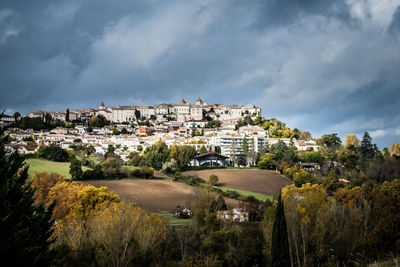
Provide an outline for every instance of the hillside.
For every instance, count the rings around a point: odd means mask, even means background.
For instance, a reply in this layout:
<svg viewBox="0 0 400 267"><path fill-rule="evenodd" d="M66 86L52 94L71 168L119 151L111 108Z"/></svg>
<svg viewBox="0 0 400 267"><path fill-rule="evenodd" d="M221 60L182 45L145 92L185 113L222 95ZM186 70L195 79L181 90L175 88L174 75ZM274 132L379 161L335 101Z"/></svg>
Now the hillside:
<svg viewBox="0 0 400 267"><path fill-rule="evenodd" d="M257 169L214 169L210 170L190 171L181 173L184 175L192 176L201 178L207 181L211 173L212 174L216 174L219 179L219 184L224 187L237 189L268 195L273 195L279 193L280 189L292 183L292 181L286 177L279 174L273 171Z"/></svg>

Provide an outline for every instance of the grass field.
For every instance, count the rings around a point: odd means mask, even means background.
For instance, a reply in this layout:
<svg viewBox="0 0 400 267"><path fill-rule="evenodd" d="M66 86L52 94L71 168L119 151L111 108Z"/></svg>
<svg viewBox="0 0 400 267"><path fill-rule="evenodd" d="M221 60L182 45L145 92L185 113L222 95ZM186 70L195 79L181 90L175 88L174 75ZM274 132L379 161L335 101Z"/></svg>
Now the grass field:
<svg viewBox="0 0 400 267"><path fill-rule="evenodd" d="M154 214L156 215L166 222L166 223L171 224L187 224L191 222L191 219L186 219L176 218L172 213L165 211L161 211Z"/></svg>
<svg viewBox="0 0 400 267"><path fill-rule="evenodd" d="M267 196L270 196L278 194L282 188L292 183L292 181L286 177L279 174L273 171L257 169L207 169L209 170L191 171L183 172L182 174L201 178L207 181L209 178L210 174L216 174L219 179L219 186L222 187L239 190L250 193L252 192Z"/></svg>
<svg viewBox="0 0 400 267"><path fill-rule="evenodd" d="M59 174L65 177L66 178L71 178L69 171L70 163L68 162L56 162L43 159L27 159L25 162L30 166L28 172L29 176L33 177L34 176L36 172L54 172ZM83 166L82 169L84 171L90 168Z"/></svg>
<svg viewBox="0 0 400 267"><path fill-rule="evenodd" d="M254 192L237 189L230 188L224 187L215 187L219 189L220 189L225 192L228 191L235 191L239 194L247 197L248 196L252 196L261 201L266 201L264 200L268 199L271 201L273 200L273 196L272 195L268 195L257 193Z"/></svg>

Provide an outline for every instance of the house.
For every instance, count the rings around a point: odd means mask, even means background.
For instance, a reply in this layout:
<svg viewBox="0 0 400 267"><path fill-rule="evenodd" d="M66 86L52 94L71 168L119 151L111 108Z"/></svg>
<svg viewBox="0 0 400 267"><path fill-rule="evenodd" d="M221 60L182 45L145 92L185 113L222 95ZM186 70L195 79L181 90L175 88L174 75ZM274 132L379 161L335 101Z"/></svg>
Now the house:
<svg viewBox="0 0 400 267"><path fill-rule="evenodd" d="M312 171L321 169L320 168L320 164L316 163L300 163L301 170L302 169L303 169L307 171Z"/></svg>
<svg viewBox="0 0 400 267"><path fill-rule="evenodd" d="M204 154L195 156L192 161L191 160L190 166L227 166L227 160L230 158L222 155L220 155L214 152Z"/></svg>
<svg viewBox="0 0 400 267"><path fill-rule="evenodd" d="M204 128L207 123L207 121L205 120L191 120L184 122L184 124L183 125L188 128Z"/></svg>
<svg viewBox="0 0 400 267"><path fill-rule="evenodd" d="M217 214L218 219L222 220L223 221L229 221L244 222L248 222L249 220L249 212L244 209L234 208L234 209L227 211L229 210L222 211L218 211Z"/></svg>
<svg viewBox="0 0 400 267"><path fill-rule="evenodd" d="M0 126L7 126L15 122L15 121L14 117L4 114L2 115L0 115Z"/></svg>
<svg viewBox="0 0 400 267"><path fill-rule="evenodd" d="M193 215L191 211L191 210L188 209L180 206L177 206L176 208L172 210L172 213L176 216L180 218L189 218Z"/></svg>

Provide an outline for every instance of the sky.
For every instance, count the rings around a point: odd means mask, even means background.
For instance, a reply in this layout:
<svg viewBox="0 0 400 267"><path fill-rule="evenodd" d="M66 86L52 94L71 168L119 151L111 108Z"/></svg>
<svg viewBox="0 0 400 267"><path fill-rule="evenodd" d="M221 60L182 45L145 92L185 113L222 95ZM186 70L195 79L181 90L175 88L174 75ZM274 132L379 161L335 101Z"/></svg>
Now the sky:
<svg viewBox="0 0 400 267"><path fill-rule="evenodd" d="M400 0L229 0L181 1L145 0L141 1L121 0L34 0L0 0L0 108L10 114L18 111L23 114L42 109L50 111L89 107L96 108L102 100L108 106L179 102L183 98L192 104L199 96L207 103L244 104L253 103L262 108L262 115L267 118L276 118L286 122L289 127L310 131L314 137L337 132L344 142L346 134L355 134L361 137L367 130L379 147L389 146L394 142L400 142Z"/></svg>

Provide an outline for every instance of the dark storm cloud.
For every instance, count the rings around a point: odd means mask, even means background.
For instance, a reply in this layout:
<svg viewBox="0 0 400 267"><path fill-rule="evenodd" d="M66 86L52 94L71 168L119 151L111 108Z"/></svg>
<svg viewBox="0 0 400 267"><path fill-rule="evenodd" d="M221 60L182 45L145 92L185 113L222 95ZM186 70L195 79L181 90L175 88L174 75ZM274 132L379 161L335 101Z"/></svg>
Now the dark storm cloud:
<svg viewBox="0 0 400 267"><path fill-rule="evenodd" d="M28 113L35 109L63 110L68 108L96 107L101 100L108 105L147 104L178 101L183 97L192 102L199 96L209 102L246 104L251 102L261 106L266 117L276 117L288 122L289 126L309 130L316 136L336 131L342 136L348 133L361 134L369 130L380 145L389 145L400 137L400 74L399 1L310 0L230 1L213 0L203 1L136 1L120 0L8 1L2 0L0 7L0 106L11 112L18 111Z"/></svg>

